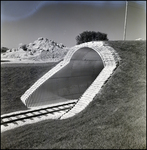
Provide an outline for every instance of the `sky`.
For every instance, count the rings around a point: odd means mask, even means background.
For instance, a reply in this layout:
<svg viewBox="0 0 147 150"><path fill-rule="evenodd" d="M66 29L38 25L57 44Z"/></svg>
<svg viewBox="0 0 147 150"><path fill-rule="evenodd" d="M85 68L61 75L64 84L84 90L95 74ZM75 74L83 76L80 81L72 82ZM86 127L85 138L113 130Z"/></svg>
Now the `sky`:
<svg viewBox="0 0 147 150"><path fill-rule="evenodd" d="M53 40L58 43L61 43L68 47L76 46L76 36L85 31L94 31L98 32L106 33L109 40L123 40L124 26L125 15L126 1L1 1L1 47L16 48L21 44L19 43L26 44L32 43L40 37L48 38L49 40ZM138 38L143 38L141 39L146 40L146 1L129 1L128 4L126 34L126 40L134 40Z"/></svg>

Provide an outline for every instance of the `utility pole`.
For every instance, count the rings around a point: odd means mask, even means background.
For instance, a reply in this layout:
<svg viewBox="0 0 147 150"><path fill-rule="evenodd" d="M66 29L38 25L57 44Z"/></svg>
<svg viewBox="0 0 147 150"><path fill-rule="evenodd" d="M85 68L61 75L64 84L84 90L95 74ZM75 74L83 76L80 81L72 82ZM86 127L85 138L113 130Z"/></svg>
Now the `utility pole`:
<svg viewBox="0 0 147 150"><path fill-rule="evenodd" d="M126 40L126 31L127 19L127 13L128 5L128 1L126 1L126 3L125 16L124 27L124 31L123 40Z"/></svg>

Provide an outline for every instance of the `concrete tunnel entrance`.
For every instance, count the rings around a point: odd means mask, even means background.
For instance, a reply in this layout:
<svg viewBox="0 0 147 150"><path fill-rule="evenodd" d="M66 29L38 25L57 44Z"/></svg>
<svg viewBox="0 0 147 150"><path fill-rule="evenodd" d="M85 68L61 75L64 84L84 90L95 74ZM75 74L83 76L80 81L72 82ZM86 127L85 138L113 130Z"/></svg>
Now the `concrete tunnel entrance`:
<svg viewBox="0 0 147 150"><path fill-rule="evenodd" d="M82 48L81 48L74 53L69 63L50 78L46 81L30 95L26 102L27 107L33 107L51 104L80 98L80 97L95 79L97 77L104 67L104 65L101 58L97 52L90 48L86 47Z"/></svg>

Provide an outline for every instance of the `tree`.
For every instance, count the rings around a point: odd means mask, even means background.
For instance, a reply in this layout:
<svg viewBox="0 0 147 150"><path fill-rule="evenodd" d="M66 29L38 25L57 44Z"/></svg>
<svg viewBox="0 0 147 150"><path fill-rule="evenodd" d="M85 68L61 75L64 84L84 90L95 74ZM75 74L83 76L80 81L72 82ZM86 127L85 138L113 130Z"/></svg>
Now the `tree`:
<svg viewBox="0 0 147 150"><path fill-rule="evenodd" d="M91 31L85 31L81 33L80 33L76 38L77 45L83 43L93 41L108 41L107 34L99 32Z"/></svg>

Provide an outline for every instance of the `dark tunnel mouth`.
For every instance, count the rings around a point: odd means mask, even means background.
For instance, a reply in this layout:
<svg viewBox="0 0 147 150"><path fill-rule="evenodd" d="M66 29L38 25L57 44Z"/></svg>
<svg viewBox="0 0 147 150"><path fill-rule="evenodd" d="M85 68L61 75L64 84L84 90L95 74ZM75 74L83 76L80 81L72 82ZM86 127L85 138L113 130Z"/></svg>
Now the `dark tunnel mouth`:
<svg viewBox="0 0 147 150"><path fill-rule="evenodd" d="M101 59L99 60L103 62L99 54L92 48L87 47L84 47L80 48L75 52L71 58L71 60L69 61L76 60L81 60L81 56L79 59L79 57L77 58L78 53L81 51L85 52L85 54L91 53L95 53L96 55L94 56L98 56L99 59ZM97 58L97 57L93 57L93 58L87 60L95 61L93 60L98 61ZM85 51L85 49L86 49L86 50ZM86 61L86 58L85 59Z"/></svg>
<svg viewBox="0 0 147 150"><path fill-rule="evenodd" d="M82 47L75 52L71 58L70 62L60 70L47 80L31 94L26 103L28 107L32 107L50 104L57 103L57 101L61 102L62 101L67 101L73 99L79 99L86 90L97 77L104 67L103 61L102 60L100 56L94 49L87 47Z"/></svg>

